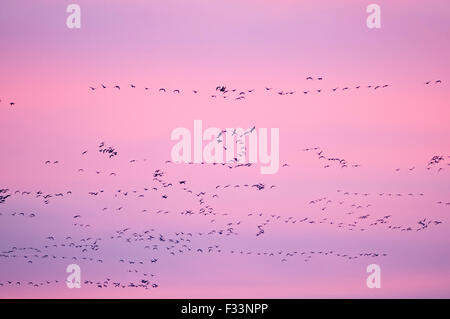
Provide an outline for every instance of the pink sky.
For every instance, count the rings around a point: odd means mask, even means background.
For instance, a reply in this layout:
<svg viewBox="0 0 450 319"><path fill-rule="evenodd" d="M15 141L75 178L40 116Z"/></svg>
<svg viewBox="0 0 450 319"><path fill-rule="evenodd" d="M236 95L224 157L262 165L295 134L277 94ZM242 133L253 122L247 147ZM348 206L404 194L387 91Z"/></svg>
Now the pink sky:
<svg viewBox="0 0 450 319"><path fill-rule="evenodd" d="M72 247L54 247L39 253L58 256L51 260L38 258L28 265L23 251L0 258L0 297L134 298L243 297L253 298L366 297L371 298L450 297L449 213L450 131L449 125L450 13L448 1L377 1L381 8L382 29L366 28L366 6L372 2L356 1L197 1L74 1L81 6L82 29L76 30L66 28L66 1L42 1L5 0L0 3L0 156L0 188L9 188L13 195L0 205L0 252L10 251L14 247L37 247L65 243L68 235L75 243L87 237L102 238L100 250L84 253ZM280 128L280 164L290 164L273 175L261 175L258 166L234 169L165 163L175 142L170 140L171 131L178 127L192 128L195 119L203 120L203 127ZM168 238L182 231L195 233L223 229L239 220L238 235L195 235L190 244L192 251L172 255L162 245L158 251L144 248L145 243L110 239L118 229L130 228L128 235L152 229ZM89 287L69 290L64 283L68 261L60 257L86 256L104 260L103 264L79 260L83 280L103 281L106 277L123 283L143 278L127 270L154 273L158 288L149 290ZM205 199L217 215L180 215L184 209L200 210L198 198L182 191L181 179L195 192L206 191ZM361 164L359 168L324 167L325 162L303 148L320 146L326 156L346 159L351 164ZM239 90L256 90L241 101L210 97L218 84ZM373 262L381 266L382 288L368 289L366 267ZM97 146L102 141L117 148L119 155L111 159L98 153ZM336 227L336 223L349 223L368 213L369 219L360 221L363 232ZM266 183L264 190L238 188L216 189L217 185ZM423 218L433 223L424 231L391 230L388 226L416 227ZM152 178L156 168L165 171L164 179L175 185L164 190ZM61 281L37 288L5 284L8 280L25 282ZM53 194L70 190L74 194L52 199L46 206L36 193ZM132 266L117 262L122 258L140 261L158 257L158 263ZM298 255L281 262L282 256L291 251L315 252L308 262ZM358 255L369 252L381 254L377 256L347 260L334 254ZM428 161L437 154L446 159L427 171ZM195 249L218 245L221 252L199 253ZM368 226L385 215L391 215L388 224ZM262 236L254 236L265 219L270 220ZM257 253L281 251L282 255L269 257ZM12 214L22 212L36 214L35 219ZM318 251L335 251L333 256L317 256ZM129 192L129 196L114 197L118 189ZM316 223L290 223L307 217ZM31 196L14 194L16 190L34 192ZM324 198L330 203L308 204L313 200ZM296 91L294 95L280 96L277 91ZM92 225L89 229L73 226L74 222ZM152 194L142 189L159 186ZM87 193L104 190L97 198ZM374 90L374 86L386 84L390 87ZM162 87L168 88L166 95L157 91ZM155 214L159 210L168 210L169 214ZM48 159L59 164L44 165ZM54 235L55 243L44 239ZM264 216L247 216L257 212Z"/></svg>

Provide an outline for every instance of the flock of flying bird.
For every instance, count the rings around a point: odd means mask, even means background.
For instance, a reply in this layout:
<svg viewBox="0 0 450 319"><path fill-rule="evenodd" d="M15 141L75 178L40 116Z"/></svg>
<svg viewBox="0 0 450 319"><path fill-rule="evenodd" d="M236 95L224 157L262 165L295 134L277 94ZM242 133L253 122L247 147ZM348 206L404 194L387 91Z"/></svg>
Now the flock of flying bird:
<svg viewBox="0 0 450 319"><path fill-rule="evenodd" d="M263 91L269 92L273 92L280 96L291 95L298 93L305 95L313 93L321 93L327 91L331 92L346 91L353 89L359 90L364 88L376 90L382 89L390 87L390 84L371 84L363 86L364 85L345 86L339 87L339 86L328 89L321 88L311 89L304 89L299 91L274 89L273 87L264 87ZM234 88L229 88L223 85L217 85L213 93L209 93L209 98L216 98L221 97L225 99L230 97L235 100L243 100L251 93L255 92L257 89L249 89L241 90ZM105 89L112 88L115 90L119 91L126 87L133 89L138 89L137 85L133 84L125 85L125 86L116 84L109 86L101 83L99 87L89 86L90 91L94 91L100 89ZM143 89L150 92L154 91L160 93L166 93L181 94L186 91L179 89L170 89L163 87L152 89L144 85ZM427 86L435 84L441 84L443 80L430 80L423 83ZM315 77L309 76L305 79L308 81L313 81L315 80L322 81L324 77ZM186 90L196 95L200 93L199 89ZM15 101L11 101L7 104L12 107L16 105ZM230 95L234 93L234 97ZM0 98L0 103L3 101Z"/></svg>
<svg viewBox="0 0 450 319"><path fill-rule="evenodd" d="M297 257L306 262L315 257L340 258L346 260L386 257L387 253L368 251L353 254L324 249L320 250L290 249L271 250L269 249L257 250L222 247L222 244L203 244L211 241L245 234L247 225L253 225L255 238L265 237L272 226L288 225L292 227L334 227L338 230L362 232L381 227L387 230L405 232L415 232L427 230L444 222L428 218L421 218L414 223L408 224L394 222L392 214L379 215L374 210L374 203L366 200L375 197L403 198L424 197L424 193L394 193L384 192L375 194L337 190L338 197L326 196L308 201L309 214L303 213L293 216L256 211L237 217L228 212L219 211L215 207L215 201L233 191L246 192L254 191L267 193L277 189L277 185L260 182L217 184L212 189L194 190L187 179L170 180L165 177L171 165L179 165L167 160L164 167L154 169L152 181L144 187L132 189L118 189L114 191L103 189L89 190L84 194L103 203L119 203L112 206L108 205L99 209L98 213L131 214L137 213L146 216L161 215L177 215L183 218L192 218L196 216L206 219L209 228L202 231L190 231L182 230L169 232L152 228L133 232L130 227L119 229L106 236L83 236L83 230L75 231L79 229L93 229L95 225L84 221L90 218L83 213L77 213L70 218L76 235L69 235L61 238L51 234L45 237L45 244L25 247L1 247L0 260L21 260L28 264L40 263L52 260L96 264L101 264L115 260L100 258L104 242L118 242L129 244L148 252L145 257L132 259L124 257L116 260L133 279L126 282L107 278L103 280L83 280L84 285L100 288L141 288L146 290L160 287L155 281L156 275L148 270L165 256L181 256L189 254L207 255L214 254L226 255L255 256L262 258L272 258L284 263ZM8 201L28 199L40 200L47 206L55 200L69 200L76 192L66 189L52 194L41 190L11 190L3 187L0 191L0 204L5 205ZM169 190L173 195L180 191L191 197L194 203L193 207L182 210L157 209L154 204L155 195L167 201ZM62 283L59 277L41 281L30 281L12 280L0 281L0 287L27 285L35 288ZM325 156L324 152L320 147L305 148L303 152L314 152L319 160L355 167L342 158ZM40 220L42 213L35 212L42 209L38 205L34 212L13 211L9 214L0 213L0 218L10 217ZM113 147L101 142L96 150L108 160L120 153ZM127 202L147 198L149 207L137 211L127 208ZM446 160L444 156L433 156L428 165L436 165ZM59 160L48 160L43 165L61 164ZM89 150L82 151L80 156L88 156ZM450 202L439 201L438 204L449 206ZM346 211L345 215L335 215L339 211ZM138 160L128 160L130 166ZM366 202L360 199L352 200L353 197L362 197ZM290 165L284 164L283 169L289 169ZM250 134L255 128L245 131Z"/></svg>
<svg viewBox="0 0 450 319"><path fill-rule="evenodd" d="M330 157L326 156L323 150L319 147L312 147L303 149L304 152L311 152L315 154L316 158L320 160L326 164L322 168L328 168L335 166L335 167L346 168L350 167L355 168L361 167L361 164L351 164L346 160L342 158L336 157ZM434 155L424 167L424 169L428 170L432 170L434 168L438 173L444 170L446 166L450 166L450 156ZM416 166L413 166L406 169L411 172L416 170ZM402 170L402 168L395 168L395 171L398 172Z"/></svg>
<svg viewBox="0 0 450 319"><path fill-rule="evenodd" d="M297 90L282 90L271 87L264 87L261 91L272 92L280 96L291 95L298 93L305 95L314 93L346 91L353 89L358 90L365 88L368 89L378 90L387 88L391 86L390 84L368 84L370 85L339 86L333 87L329 89L321 88ZM256 91L256 89L245 89L229 88L224 85L218 85L213 92L209 92L208 95L211 98L217 98L221 97L225 99L230 98L234 100L243 100L252 93ZM195 95L200 93L200 89L194 89L186 91L178 88L170 89L163 87L152 89L144 85L143 89L149 92L181 94L189 92ZM99 87L89 86L90 91L94 91L100 88L105 89L112 88L118 91L122 90L124 87L128 87L132 89L136 89L139 87L134 84L124 85L114 85L108 86L102 83ZM322 81L324 77L315 77L309 76L305 79L308 81ZM442 80L425 81L424 84L428 86L434 84L441 84Z"/></svg>
<svg viewBox="0 0 450 319"><path fill-rule="evenodd" d="M68 220L73 232L64 236L49 234L40 240L44 243L27 246L0 247L0 261L16 261L31 265L53 261L98 265L117 263L131 279L116 280L111 278L82 280L84 285L100 288L138 288L146 290L158 288L160 284L154 280L160 277L154 273L159 260L175 256L196 255L246 256L277 261L283 263L297 259L307 263L314 258L337 258L348 261L366 258L379 258L388 256L385 252L364 251L357 253L339 252L333 249L294 249L286 247L279 249L257 249L231 248L225 243L226 239L245 235L250 227L256 240L267 237L272 227L288 227L295 229L305 227L330 227L340 231L361 232L379 229L409 233L429 230L442 224L442 220L423 216L410 224L396 221L393 213L380 213L375 208L376 198L399 200L403 198L425 198L425 193L402 193L384 192L374 193L337 190L335 194L324 196L308 201L306 210L294 216L258 210L236 216L232 212L217 210L216 203L223 197L228 198L235 193L255 192L265 197L278 189L278 185L261 181L216 184L211 188L195 189L187 178L171 179L167 177L172 165L180 165L168 160L158 168L154 168L151 181L146 185L129 189L119 188L112 190L108 188L90 189L81 193L75 190L61 190L57 192L47 192L40 190L12 190L8 188L0 188L0 209L10 202L37 201L44 205L50 205L56 201L71 201L73 196L86 196L99 204L93 205L90 214L110 214L126 216L136 214L147 217L151 225L153 216L175 216L181 220L202 218L206 227L202 230L182 230L170 231L153 227L141 230L133 230L131 226L115 230L106 235L94 236L96 226L85 211L72 214ZM231 163L199 163L198 166L251 169L252 163L239 163L239 157L246 157L245 136L254 133L256 126L242 132L232 131L238 138L235 143L239 145L236 158ZM8 222L23 223L27 220L38 221L46 217L44 206L34 203L35 210L27 211L7 206L9 211L0 211L0 219L11 218ZM309 147L301 151L314 155L324 168L359 168L360 164L350 162L339 156L330 156L320 147ZM28 280L6 279L0 277L0 288L14 286L28 286L36 288L60 284L65 281L60 278L51 278L44 280ZM210 98L221 97L242 100L256 89L240 90L218 84ZM120 156L117 149L101 141L94 151L84 150L79 153L83 157L99 154L107 161ZM138 249L143 253L130 258L127 248L121 252L124 256L116 259L101 252L112 243L117 243ZM177 201L179 193L190 198L193 206L177 210L157 207L160 202ZM434 155L424 167L428 170L435 168L440 172L449 164L450 156ZM376 90L388 88L389 84L378 85L334 87L331 92L366 88ZM148 92L183 94L182 89L172 89L143 87ZM288 91L265 87L262 91L273 92L278 95L294 95L297 91ZM111 88L120 92L124 87L119 85L107 86L101 83L100 87L90 87L91 91ZM43 163L50 168L54 165L60 166L64 164L59 160L48 160ZM301 90L300 94L320 93L326 90L325 89ZM446 207L450 207L450 201L440 200L436 204ZM306 81L323 81L323 77L307 77ZM426 81L424 85L441 84L442 80ZM132 159L127 161L129 165L148 161ZM222 143L225 130L216 137L217 142ZM89 174L88 169L78 168L78 174ZM112 178L121 173L107 171L106 175ZM290 164L283 163L282 170L290 170ZM138 201L143 205L138 209L132 204ZM199 94L200 90L191 90L191 94ZM95 174L101 175L103 170L94 170ZM136 85L130 83L129 88L137 89ZM9 106L14 106L16 102L10 102ZM410 172L416 167L409 167Z"/></svg>

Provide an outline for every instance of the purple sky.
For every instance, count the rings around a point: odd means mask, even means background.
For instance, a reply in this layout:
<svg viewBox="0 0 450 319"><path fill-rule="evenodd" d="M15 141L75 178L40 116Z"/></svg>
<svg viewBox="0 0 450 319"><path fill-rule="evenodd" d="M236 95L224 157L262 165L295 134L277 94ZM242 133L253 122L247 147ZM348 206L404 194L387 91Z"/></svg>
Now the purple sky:
<svg viewBox="0 0 450 319"><path fill-rule="evenodd" d="M297 298L304 297L446 297L450 296L449 212L450 126L448 75L450 70L450 13L448 1L377 1L381 8L381 29L366 28L368 1L199 1L77 1L81 8L81 29L67 29L66 1L43 1L3 0L0 4L0 137L0 188L11 194L0 207L0 297L128 298L243 297ZM197 165L166 163L175 142L170 139L172 130L182 126L193 132L194 120L203 120L203 128L278 128L280 132L280 165L289 164L273 175L260 175L259 162L251 167L228 168L220 165ZM81 290L66 288L66 266L71 263L80 264L83 280L135 283L153 274L150 280L158 288L99 288L83 282ZM366 267L373 262L381 266L381 289L368 289ZM101 141L118 150L118 156L111 158L97 151ZM225 94L215 91L218 84L237 91ZM153 179L156 169L164 171L163 183ZM349 167L344 168L327 158L345 159ZM444 157L439 163L427 165L435 155ZM266 185L262 191L251 186L260 183ZM244 90L246 99L234 100ZM155 239L138 240L151 233ZM129 228L119 239L117 231ZM100 249L91 249L96 238ZM262 224L265 234L256 236ZM195 212L192 216L180 213L188 210ZM27 282L44 283L35 288ZM47 205L43 196L52 194ZM88 193L104 191L95 196Z"/></svg>

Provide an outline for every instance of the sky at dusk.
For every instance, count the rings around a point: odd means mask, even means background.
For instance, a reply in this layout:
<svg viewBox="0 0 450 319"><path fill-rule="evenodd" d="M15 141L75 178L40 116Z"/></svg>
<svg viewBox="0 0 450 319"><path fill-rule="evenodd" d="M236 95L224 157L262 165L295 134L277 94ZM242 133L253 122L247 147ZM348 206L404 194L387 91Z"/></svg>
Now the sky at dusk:
<svg viewBox="0 0 450 319"><path fill-rule="evenodd" d="M381 29L369 29L366 24L368 1L296 1L292 0L230 1L178 0L124 1L2 0L0 10L0 298L446 298L450 297L450 126L449 89L450 59L450 4L446 1L376 1L381 9ZM234 145L241 162L209 163L175 163L170 156L177 141L170 139L175 128L186 128L194 141L194 121L202 120L203 130L219 128L236 138ZM261 145L249 150L252 133L260 142L263 129L279 129L279 143L267 151L279 154L279 169L273 174L261 174ZM81 28L68 29L66 7L73 2L81 7ZM81 266L81 288L69 289L66 284L68 264ZM375 263L381 268L381 288L368 288L366 267ZM209 141L225 147L225 132ZM251 151L258 153L258 162L245 166ZM233 128L242 128L244 133L232 135Z"/></svg>

